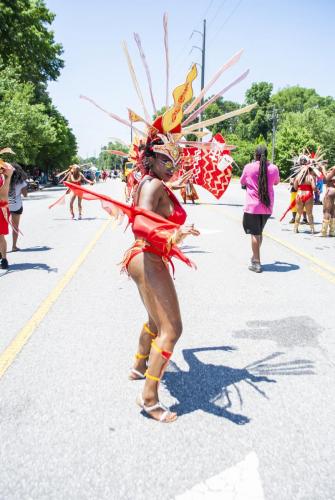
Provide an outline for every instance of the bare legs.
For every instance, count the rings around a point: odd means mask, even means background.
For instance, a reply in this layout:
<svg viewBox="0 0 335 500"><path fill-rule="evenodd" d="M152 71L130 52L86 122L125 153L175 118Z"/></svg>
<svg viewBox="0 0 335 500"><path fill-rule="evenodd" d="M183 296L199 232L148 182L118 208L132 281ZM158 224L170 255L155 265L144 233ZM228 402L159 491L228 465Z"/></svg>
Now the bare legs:
<svg viewBox="0 0 335 500"><path fill-rule="evenodd" d="M129 265L128 271L138 287L141 297L149 316L149 324L157 329L157 337L152 344L144 334L142 329L138 348L148 353L149 344L153 345L150 352L143 394L143 400L146 406L151 406L159 402L158 391L159 383L175 345L181 335L182 327L179 305L173 281L167 268L160 257L149 253L141 253L132 259ZM157 409L149 413L154 419L159 419L162 414L163 409ZM176 415L171 413L168 418L174 420Z"/></svg>
<svg viewBox="0 0 335 500"><path fill-rule="evenodd" d="M79 219L83 218L82 217L82 197L78 196L78 203Z"/></svg>
<svg viewBox="0 0 335 500"><path fill-rule="evenodd" d="M295 219L294 228L294 232L297 233L299 232L299 226L301 218L305 210L306 216L311 229L311 233L314 233L314 226L313 207L314 203L313 201L313 197L309 199L304 203L302 202L300 198L297 197L296 204L297 211Z"/></svg>
<svg viewBox="0 0 335 500"><path fill-rule="evenodd" d="M321 233L321 236L335 236L335 188L327 188L326 194L324 198L323 205L323 221ZM328 232L329 228L329 233Z"/></svg>
<svg viewBox="0 0 335 500"><path fill-rule="evenodd" d="M81 219L82 215L82 197L74 195L71 197L70 204L70 211L72 219L74 219L75 216L74 211L74 203L76 198L78 198L78 203L79 219Z"/></svg>
<svg viewBox="0 0 335 500"><path fill-rule="evenodd" d="M7 258L7 243L4 235L0 235L0 252L2 260Z"/></svg>
<svg viewBox="0 0 335 500"><path fill-rule="evenodd" d="M150 353L152 340L154 340L157 336L157 328L152 318L149 317L148 322L144 324L141 330L137 352L135 356L134 366L133 367L129 377L131 380L135 380L143 378L147 368L147 363Z"/></svg>
<svg viewBox="0 0 335 500"><path fill-rule="evenodd" d="M256 263L260 263L260 249L262 244L263 238L263 236L261 235L251 235L251 244L253 255L252 257L252 261Z"/></svg>
<svg viewBox="0 0 335 500"><path fill-rule="evenodd" d="M70 202L70 212L71 214L73 220L74 218L74 211L73 207L75 199L76 199L76 195L72 195Z"/></svg>
<svg viewBox="0 0 335 500"><path fill-rule="evenodd" d="M19 233L18 232L19 228L19 224L21 215L12 213L11 215L12 225L13 225L12 232L12 241L13 239L12 247L12 251L16 251L18 250L17 243Z"/></svg>
<svg viewBox="0 0 335 500"><path fill-rule="evenodd" d="M313 197L306 201L305 205L305 209L308 222L310 226L311 232L313 235L314 233L314 225L313 210L314 202Z"/></svg>

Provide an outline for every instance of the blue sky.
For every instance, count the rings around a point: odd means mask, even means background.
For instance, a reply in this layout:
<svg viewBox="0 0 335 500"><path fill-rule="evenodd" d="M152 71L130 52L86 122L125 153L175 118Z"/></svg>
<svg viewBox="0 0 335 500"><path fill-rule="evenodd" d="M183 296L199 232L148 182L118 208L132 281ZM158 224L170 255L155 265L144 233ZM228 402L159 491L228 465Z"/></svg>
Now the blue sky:
<svg viewBox="0 0 335 500"><path fill-rule="evenodd" d="M151 111L145 76L133 37L133 32L139 32L152 75L155 99L158 107L165 103L165 70L162 19L164 11L169 15L169 42L171 73L170 88L182 82L191 63L201 61L201 52L196 49L190 54L192 45L201 45L201 36L196 34L190 39L193 29L202 30L202 19L207 18L207 40L205 81L209 80L220 66L242 47L244 53L239 63L225 73L209 93L218 91L246 69L250 67L250 73L246 80L227 93L225 98L243 103L245 90L255 81L268 81L274 83L274 90L296 84L315 89L321 95L335 95L335 81L334 58L335 49L334 28L335 2L331 0L201 0L68 0L46 0L47 7L57 15L53 25L56 41L63 44L65 67L58 81L50 83L49 92L55 104L68 120L78 140L79 154L83 156L98 154L101 146L114 136L129 142L129 130L106 116L87 102L78 98L81 93L88 96L109 110L127 119L127 106L143 114L129 75L128 69L121 45L122 40L126 39L148 107ZM196 94L200 87L200 76L195 84Z"/></svg>

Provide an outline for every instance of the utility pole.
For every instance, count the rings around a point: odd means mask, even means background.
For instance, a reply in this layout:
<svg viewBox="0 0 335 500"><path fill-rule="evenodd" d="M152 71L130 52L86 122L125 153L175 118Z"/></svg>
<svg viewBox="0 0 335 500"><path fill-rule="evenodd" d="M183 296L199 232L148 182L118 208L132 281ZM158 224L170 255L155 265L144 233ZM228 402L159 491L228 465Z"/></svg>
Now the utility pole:
<svg viewBox="0 0 335 500"><path fill-rule="evenodd" d="M203 31L202 35L203 39L202 48L202 55L201 74L201 91L204 87L205 77L205 65L206 45L206 19L204 19L203 22ZM203 104L204 100L202 97L201 104Z"/></svg>
<svg viewBox="0 0 335 500"><path fill-rule="evenodd" d="M202 55L201 70L201 90L203 90L205 83L205 73L206 51L206 19L204 19L203 22L203 31L193 30L193 31L190 38L192 38L193 34L196 33L200 34L202 37L202 48L198 46L193 45L191 51L189 52L192 52L193 48L196 48L201 51ZM202 98L201 102L201 106L204 102L204 98ZM201 115L199 115L199 121L201 121Z"/></svg>
<svg viewBox="0 0 335 500"><path fill-rule="evenodd" d="M272 163L274 163L275 155L275 138L277 122L278 114L277 116L277 111L274 106L272 110L272 155L271 159Z"/></svg>

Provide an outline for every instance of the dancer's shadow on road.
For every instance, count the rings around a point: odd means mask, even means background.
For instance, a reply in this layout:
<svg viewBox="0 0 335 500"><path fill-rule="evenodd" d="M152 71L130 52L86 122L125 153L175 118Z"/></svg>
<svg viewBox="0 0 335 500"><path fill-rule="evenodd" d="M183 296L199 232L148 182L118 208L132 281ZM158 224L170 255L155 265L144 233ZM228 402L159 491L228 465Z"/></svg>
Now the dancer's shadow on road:
<svg viewBox="0 0 335 500"><path fill-rule="evenodd" d="M273 376L284 375L302 375L313 374L313 363L305 359L273 364L267 362L285 353L276 352L243 368L234 368L224 365L216 365L200 361L196 354L201 352L222 351L230 352L236 349L228 346L219 347L203 347L183 350L182 354L189 367L188 371L181 370L173 360L163 378L163 383L172 396L179 402L171 407L171 411L176 411L179 416L199 410L227 419L236 424L241 425L247 424L250 420L248 416L232 411L233 405L231 395L235 392L241 411L243 406L243 399L239 383L244 382L250 386L259 394L268 399L267 393L258 386L262 383L277 383Z"/></svg>
<svg viewBox="0 0 335 500"><path fill-rule="evenodd" d="M285 262L277 261L273 262L275 263L261 265L263 266L262 267L263 272L281 272L279 273L286 272L295 271L301 268L299 267L301 266L294 264Z"/></svg>
<svg viewBox="0 0 335 500"><path fill-rule="evenodd" d="M9 269L7 273L8 274L19 271L34 270L39 270L46 271L49 273L53 272L56 273L58 272L58 268L52 268L46 264L44 263L17 263L15 264L10 264Z"/></svg>
<svg viewBox="0 0 335 500"><path fill-rule="evenodd" d="M39 252L52 250L52 247L46 246L33 246L35 247L20 248L19 253L30 252ZM13 252L9 252L7 253L11 253Z"/></svg>
<svg viewBox="0 0 335 500"><path fill-rule="evenodd" d="M191 253L198 254L208 254L213 252L202 250L200 250L198 246L187 245L183 245L181 248L184 254L189 254L187 253L193 254Z"/></svg>

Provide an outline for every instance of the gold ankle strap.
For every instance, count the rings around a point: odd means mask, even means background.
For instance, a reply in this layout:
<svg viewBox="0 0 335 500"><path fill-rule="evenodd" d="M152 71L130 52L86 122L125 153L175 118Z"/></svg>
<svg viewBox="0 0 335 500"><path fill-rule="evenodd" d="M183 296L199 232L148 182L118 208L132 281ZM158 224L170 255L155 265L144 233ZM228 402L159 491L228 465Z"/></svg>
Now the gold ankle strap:
<svg viewBox="0 0 335 500"><path fill-rule="evenodd" d="M160 378L152 375L147 371L149 370L147 370L144 375L147 378L154 381L159 382L160 380Z"/></svg>
<svg viewBox="0 0 335 500"><path fill-rule="evenodd" d="M147 334L148 333L151 336L155 338L157 337L157 333L152 332L148 325L148 323L144 323L143 328Z"/></svg>
<svg viewBox="0 0 335 500"><path fill-rule="evenodd" d="M162 355L162 357L166 359L167 360L169 360L172 354L172 352L166 351L162 349L156 344L155 340L152 340L151 344L152 348L153 348Z"/></svg>
<svg viewBox="0 0 335 500"><path fill-rule="evenodd" d="M149 358L149 354L145 355L144 355L140 353L136 353L135 356L135 358L140 360L141 359L145 359Z"/></svg>

